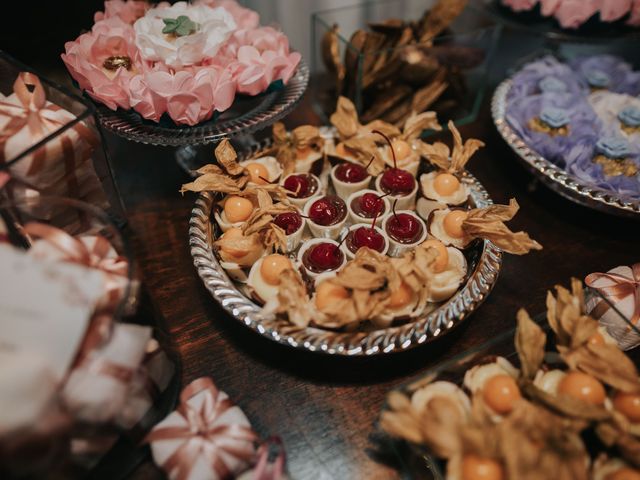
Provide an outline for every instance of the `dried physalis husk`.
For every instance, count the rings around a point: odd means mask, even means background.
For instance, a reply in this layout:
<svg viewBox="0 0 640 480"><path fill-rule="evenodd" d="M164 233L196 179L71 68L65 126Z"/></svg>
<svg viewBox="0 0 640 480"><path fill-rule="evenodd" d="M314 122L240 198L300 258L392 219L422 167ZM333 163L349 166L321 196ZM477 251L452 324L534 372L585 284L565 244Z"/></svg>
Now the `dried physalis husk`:
<svg viewBox="0 0 640 480"><path fill-rule="evenodd" d="M243 191L249 181L250 176L246 169L238 164L237 159L237 154L228 139L224 139L218 145L215 150L215 156L220 166L211 164L202 167L196 171L200 175L195 181L182 185L180 192L183 193L187 191L200 192L207 191L236 194Z"/></svg>
<svg viewBox="0 0 640 480"><path fill-rule="evenodd" d="M422 142L419 146L420 153L435 165L451 173L461 173L464 169L470 158L474 155L477 150L485 145L483 142L477 139L468 139L463 143L462 138L454 123L449 120L448 127L452 134L453 138L453 149L451 150L444 144L440 142L436 142L433 144Z"/></svg>
<svg viewBox="0 0 640 480"><path fill-rule="evenodd" d="M430 290L430 284L433 277L432 266L438 255L437 251L433 248L421 244L412 250L408 251L400 258L396 258L391 260L398 274L411 289L418 294L418 305L422 305L426 303Z"/></svg>
<svg viewBox="0 0 640 480"><path fill-rule="evenodd" d="M511 199L509 205L493 205L483 208L470 210L462 224L462 228L466 235L475 238L482 238L490 241L502 250L509 253L520 255L525 254L534 249L539 251L543 247L537 242L530 238L528 234L522 231L518 232L512 232L503 222L512 219L517 212L519 207L515 199Z"/></svg>
<svg viewBox="0 0 640 480"><path fill-rule="evenodd" d="M464 9L468 0L439 0L425 15L422 20L420 27L420 35L419 42L421 43L431 39L446 29L460 14Z"/></svg>
<svg viewBox="0 0 640 480"><path fill-rule="evenodd" d="M286 315L290 323L301 328L306 328L313 319L316 314L311 302L307 293L306 287L300 275L294 269L286 269L280 275L280 280L278 292L275 298L270 299L264 306L262 310L263 314L267 315L279 313Z"/></svg>
<svg viewBox="0 0 640 480"><path fill-rule="evenodd" d="M431 129L431 130L440 131L441 127L437 119L436 112L429 111L418 114L413 110L405 122L403 128L400 138L407 141L418 139L424 130Z"/></svg>
<svg viewBox="0 0 640 480"><path fill-rule="evenodd" d="M546 392L529 382L522 382L521 388L524 394L533 401L541 404L553 411L570 418L581 420L600 421L608 419L611 415L604 407L587 403L566 395L553 395Z"/></svg>
<svg viewBox="0 0 640 480"><path fill-rule="evenodd" d="M579 433L581 425L567 420L527 401L521 400L515 404L512 412L496 427L501 456L506 468L506 478L533 480L559 479L568 480L589 478L589 457Z"/></svg>
<svg viewBox="0 0 640 480"><path fill-rule="evenodd" d="M350 293L349 298L340 299L329 304L321 310L325 317L316 319L317 323L323 326L334 328L357 324L380 315L384 311L392 290L399 288L401 281L389 258L367 247L358 250L354 259L350 261L334 277L325 281L346 288Z"/></svg>
<svg viewBox="0 0 640 480"><path fill-rule="evenodd" d="M593 342L594 335L599 335L598 328L598 321L584 314L584 295L581 282L576 279L572 279L572 288L571 292L561 286L556 286L556 297L549 291L547 297L548 320L557 337L557 347L563 359L570 368L580 370L596 378L602 382L624 392L640 392L640 378L639 373L633 362L627 356L616 344L604 342Z"/></svg>
<svg viewBox="0 0 640 480"><path fill-rule="evenodd" d="M615 446L622 457L628 462L638 468L640 468L640 438L630 433L625 431L619 425L612 421L605 421L598 424L595 429L598 436L606 446L610 447Z"/></svg>
<svg viewBox="0 0 640 480"><path fill-rule="evenodd" d="M355 105L350 100L341 95L338 99L335 112L330 117L330 122L336 129L340 139L345 140L355 136L361 127Z"/></svg>
<svg viewBox="0 0 640 480"><path fill-rule="evenodd" d="M410 399L402 393L396 391L392 391L387 398L388 409L382 412L380 419L380 427L391 436L404 439L416 444L424 444L424 441L419 416L412 406Z"/></svg>
<svg viewBox="0 0 640 480"><path fill-rule="evenodd" d="M517 320L518 324L515 339L515 346L520 360L522 376L526 379L531 380L533 379L543 363L545 351L546 336L541 327L531 319L528 313L523 309L519 309L517 316Z"/></svg>
<svg viewBox="0 0 640 480"><path fill-rule="evenodd" d="M457 404L450 398L443 396L434 396L425 406L421 412L418 412L419 424L422 434L423 441L438 457L447 459L461 451L462 447L461 431L468 421L462 414Z"/></svg>
<svg viewBox="0 0 640 480"><path fill-rule="evenodd" d="M328 72L332 73L335 77L336 83L336 89L338 93L342 90L342 86L345 76L345 67L340 58L339 43L338 33L339 29L338 25L334 23L333 27L325 32L322 38L321 45L321 49L323 62Z"/></svg>
<svg viewBox="0 0 640 480"><path fill-rule="evenodd" d="M250 235L245 235L240 238L235 237L230 239L223 236L213 242L213 246L222 250L228 251L231 250L237 250L247 252L262 251L264 248L261 237L257 234L252 234ZM252 265L256 258L251 258L251 256L247 256L247 260L252 263L244 263L240 260L235 260L233 261L239 265L244 267Z"/></svg>
<svg viewBox="0 0 640 480"><path fill-rule="evenodd" d="M246 236L257 232L262 238L263 244L267 247L273 247L278 250L285 251L287 243L285 231L273 222L274 218L279 214L294 211L295 209L289 205L279 203L272 205L268 205L255 209L243 225L243 232Z"/></svg>
<svg viewBox="0 0 640 480"><path fill-rule="evenodd" d="M291 133L287 132L286 128L282 122L275 122L272 128L273 144L273 148L276 158L283 168L283 176L289 175L295 171L295 164L297 157L297 151L308 148L318 151L323 151L324 140L321 136L318 127L307 125L300 126L293 129Z"/></svg>
<svg viewBox="0 0 640 480"><path fill-rule="evenodd" d="M291 133L291 138L292 146L296 149L312 148L317 151L321 151L324 145L324 139L322 138L318 127L309 125L303 125L293 129Z"/></svg>

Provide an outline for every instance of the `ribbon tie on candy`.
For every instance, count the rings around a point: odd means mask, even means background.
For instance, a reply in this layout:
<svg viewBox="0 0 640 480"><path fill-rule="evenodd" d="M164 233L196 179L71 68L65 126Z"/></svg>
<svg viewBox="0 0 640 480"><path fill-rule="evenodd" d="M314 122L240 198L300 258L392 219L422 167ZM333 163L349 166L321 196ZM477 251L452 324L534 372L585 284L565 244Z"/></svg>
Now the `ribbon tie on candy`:
<svg viewBox="0 0 640 480"><path fill-rule="evenodd" d="M159 427L150 432L145 439L145 444L163 440L184 440L180 447L166 459L162 467L169 475L175 470L177 480L187 480L193 466L201 454L220 478L229 478L232 472L225 460L225 456L230 456L249 462L253 459L254 451L251 443L257 439L256 434L246 426L234 424L219 424L219 418L234 405L228 398L221 400L220 393L210 378L199 378L183 389L180 398L180 404L176 411L185 419L185 425L177 426ZM200 408L196 409L188 402L191 398L204 391L205 397ZM247 443L244 447L231 446L224 439Z"/></svg>
<svg viewBox="0 0 640 480"><path fill-rule="evenodd" d="M634 298L634 307L632 316L630 320L635 327L640 321L640 262L631 266L631 277L615 273L602 273L598 272L590 274L585 278L585 282L588 286L597 290L605 296L616 301L620 301L630 295ZM601 279L606 280L608 284L598 287L594 286L594 282Z"/></svg>

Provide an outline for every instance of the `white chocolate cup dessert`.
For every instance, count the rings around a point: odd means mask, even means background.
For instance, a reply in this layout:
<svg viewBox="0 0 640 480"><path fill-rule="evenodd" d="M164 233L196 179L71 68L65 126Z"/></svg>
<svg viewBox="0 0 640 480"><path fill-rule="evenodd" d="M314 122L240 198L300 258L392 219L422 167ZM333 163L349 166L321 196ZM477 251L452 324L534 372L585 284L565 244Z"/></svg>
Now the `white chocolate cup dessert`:
<svg viewBox="0 0 640 480"><path fill-rule="evenodd" d="M271 258L276 258L282 261L279 264L284 265L282 262L288 263L287 268L295 268L292 260L284 255L275 254L270 256L266 255L258 259L252 266L249 272L247 283L253 298L261 303L265 303L271 300L277 296L279 291L279 279L277 283L269 282L269 276L265 277L262 272L265 260ZM270 276L277 279L279 270L275 270Z"/></svg>
<svg viewBox="0 0 640 480"><path fill-rule="evenodd" d="M346 200L348 216L351 223L371 223L374 217L370 218L359 215L353 208L352 204L356 199L368 193L374 194L380 197L380 193L374 190L368 189L352 193ZM375 224L380 226L385 216L391 212L391 205L387 196L380 199L383 202L384 208L383 212L378 217Z"/></svg>
<svg viewBox="0 0 640 480"><path fill-rule="evenodd" d="M376 225L375 228L376 232L380 234L384 238L385 244L383 249L380 253L385 256L390 246L389 238L387 234L383 229ZM350 241L347 237L342 244L341 248L349 260L355 259L355 253L350 250L347 244ZM361 223L359 224L355 224L350 227L349 228L347 235L361 227L370 229L372 227L370 223L368 224Z"/></svg>
<svg viewBox="0 0 640 480"><path fill-rule="evenodd" d="M295 250L299 245L302 239L305 230L306 224L306 219L301 215L299 210L297 208L296 211L300 216L301 224L299 228L294 232L290 234L286 234L285 230L286 240L286 253L289 253Z"/></svg>
<svg viewBox="0 0 640 480"><path fill-rule="evenodd" d="M440 241L447 246L453 246L459 249L463 249L467 247L472 240L472 238L463 232L461 236L454 236L448 233L446 220L448 215L457 210L444 209L433 211L428 223L429 223L429 234Z"/></svg>
<svg viewBox="0 0 640 480"><path fill-rule="evenodd" d="M430 286L428 300L435 303L444 301L452 297L460 286L466 276L467 270L467 263L466 259L461 251L454 247L446 247L448 255L448 261L447 266L443 272L434 273Z"/></svg>
<svg viewBox="0 0 640 480"><path fill-rule="evenodd" d="M372 179L371 175L367 175L365 179L361 181L352 183L343 181L337 178L336 173L341 164L336 164L331 170L330 175L331 181L338 196L344 199L346 199L351 195L364 189L367 189Z"/></svg>
<svg viewBox="0 0 640 480"><path fill-rule="evenodd" d="M326 190L324 185L318 176L310 173L306 173L309 175L317 182L317 189L311 195L304 197L300 198L296 198L290 195L286 195L291 204L301 209L305 206L304 205L311 199L323 196ZM284 187L284 183L286 179L293 175L297 175L300 173L296 172L289 175L281 179L280 185Z"/></svg>
<svg viewBox="0 0 640 480"><path fill-rule="evenodd" d="M275 157L271 156L265 156L247 160L239 162L239 165L245 168L251 167L253 163L262 166L266 172L266 175L263 175L264 172L258 172L251 168L250 171L251 179L249 183L253 185L263 185L269 183L277 183L281 178L283 171L282 167ZM259 177L264 177L266 181L261 178Z"/></svg>
<svg viewBox="0 0 640 480"><path fill-rule="evenodd" d="M417 177L420 164L420 155L413 147L410 143L411 152L409 155L401 159L397 158L397 168L399 168L407 171L415 177ZM386 145L378 148L379 155L383 159L385 163L391 167L394 167L393 157L391 154L389 146Z"/></svg>
<svg viewBox="0 0 640 480"><path fill-rule="evenodd" d="M419 182L421 187L421 191L425 198L431 200L446 204L446 205L457 206L466 202L469 197L469 190L467 186L453 175L445 172L436 171L420 175ZM458 181L457 187L452 193L444 194L438 192L436 178L441 174L450 178L452 182Z"/></svg>
<svg viewBox="0 0 640 480"><path fill-rule="evenodd" d="M423 220L428 221L432 213L437 210L443 210L448 208L447 204L433 200L428 199L423 197L419 197L416 203L416 212Z"/></svg>
<svg viewBox="0 0 640 480"><path fill-rule="evenodd" d="M387 197L392 205L397 199L396 208L399 210L406 210L413 209L416 203L416 198L418 190L418 181L414 178L414 188L409 194L405 195L393 195L389 194ZM386 195L386 193L381 187L380 183L382 178L382 173L376 177L375 182L375 188L379 195Z"/></svg>
<svg viewBox="0 0 640 480"><path fill-rule="evenodd" d="M406 252L416 247L427 239L427 227L424 221L412 210L400 210L395 212L398 214L408 214L413 216L418 221L422 228L422 231L419 237L416 241L409 243L404 243L396 241L388 232L387 225L390 219L394 217L394 213L387 214L382 223L382 230L386 233L389 240L389 248L387 254L392 257L399 257Z"/></svg>
<svg viewBox="0 0 640 480"><path fill-rule="evenodd" d="M342 257L342 260L337 268L332 269L319 272L316 272L308 268L304 263L303 259L306 252L314 246L325 243L329 243L339 247L339 244L337 241L331 239L319 238L314 238L303 243L298 252L297 257L297 264L306 272L308 276L314 279L325 273L333 272L337 272L344 267L347 262L346 254L339 248L338 249Z"/></svg>
<svg viewBox="0 0 640 480"><path fill-rule="evenodd" d="M348 213L345 204L342 214L342 218L334 224L328 225L322 225L315 222L310 218L308 218L306 223L313 236L317 238L338 239L346 224ZM328 196L324 197L313 197L304 206L303 212L306 217L309 217L309 213L312 206L316 202L325 198L336 198L344 203L344 200L334 196Z"/></svg>

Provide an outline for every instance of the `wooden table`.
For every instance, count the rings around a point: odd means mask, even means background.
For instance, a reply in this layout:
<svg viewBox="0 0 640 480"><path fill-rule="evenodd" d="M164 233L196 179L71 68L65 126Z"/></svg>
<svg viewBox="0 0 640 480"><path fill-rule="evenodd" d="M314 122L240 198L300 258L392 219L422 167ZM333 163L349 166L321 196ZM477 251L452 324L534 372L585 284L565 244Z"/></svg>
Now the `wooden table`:
<svg viewBox="0 0 640 480"><path fill-rule="evenodd" d="M265 340L227 316L208 294L197 275L188 248L188 220L195 196L178 194L179 185L188 179L173 160L173 150L125 142L109 137L109 143L123 197L127 208L135 251L145 283L167 321L183 363L183 383L207 375L243 409L260 436L280 435L286 446L291 477L297 479L396 478L396 472L375 455L371 437L387 391L441 361L512 327L517 309L525 306L533 315L543 309L546 290L571 278L638 260L637 223L603 215L573 204L535 182L515 160L513 153L496 133L486 105L477 122L462 129L463 138L478 137L488 145L473 158L468 168L485 185L495 202L504 203L515 196L522 208L511 227L526 230L544 246L544 250L523 257L505 256L498 284L483 305L455 331L436 342L393 357L364 359L334 358L297 351ZM308 94L287 122L289 127L316 121ZM157 478L161 476L149 461L136 471L132 478Z"/></svg>

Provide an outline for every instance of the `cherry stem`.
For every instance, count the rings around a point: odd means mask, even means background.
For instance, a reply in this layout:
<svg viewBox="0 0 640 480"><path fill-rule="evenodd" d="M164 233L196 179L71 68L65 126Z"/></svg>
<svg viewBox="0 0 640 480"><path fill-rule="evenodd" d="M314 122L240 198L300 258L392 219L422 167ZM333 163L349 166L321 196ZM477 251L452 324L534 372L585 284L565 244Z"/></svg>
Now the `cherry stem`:
<svg viewBox="0 0 640 480"><path fill-rule="evenodd" d="M381 200L386 197L390 195L390 193L386 193L377 197L379 198L377 199Z"/></svg>
<svg viewBox="0 0 640 480"><path fill-rule="evenodd" d="M395 199L392 206L392 211L395 218L397 222L399 222L398 217L396 211L396 207L398 200L399 199Z"/></svg>
<svg viewBox="0 0 640 480"><path fill-rule="evenodd" d="M369 174L368 169L371 165L375 159L375 155L372 155L371 158L365 167L365 169Z"/></svg>
<svg viewBox="0 0 640 480"><path fill-rule="evenodd" d="M391 150L392 156L393 157L394 169L397 169L397 162L394 148L393 147L392 143L388 136L378 130L372 130L372 132L381 136L385 139L389 146Z"/></svg>
<svg viewBox="0 0 640 480"><path fill-rule="evenodd" d="M340 248L346 239L348 235L348 232L346 236L345 234L337 246L336 252L337 252L341 249Z"/></svg>
<svg viewBox="0 0 640 480"><path fill-rule="evenodd" d="M379 210L374 214L373 221L371 226L371 230L374 231L375 231L375 226L380 212Z"/></svg>

